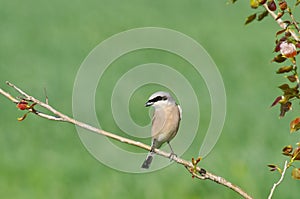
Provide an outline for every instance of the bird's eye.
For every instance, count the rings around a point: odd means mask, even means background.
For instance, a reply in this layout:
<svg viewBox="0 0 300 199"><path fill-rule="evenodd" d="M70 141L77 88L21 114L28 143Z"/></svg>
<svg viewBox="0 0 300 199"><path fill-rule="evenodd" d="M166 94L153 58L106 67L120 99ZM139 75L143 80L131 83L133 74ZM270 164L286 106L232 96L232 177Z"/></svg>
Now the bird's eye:
<svg viewBox="0 0 300 199"><path fill-rule="evenodd" d="M165 96L158 96L150 100L148 101L150 102L154 102L152 103L159 101L163 101L167 100L167 97Z"/></svg>
<svg viewBox="0 0 300 199"><path fill-rule="evenodd" d="M154 102L161 101L162 99L162 97L160 96L158 96L153 99Z"/></svg>
<svg viewBox="0 0 300 199"><path fill-rule="evenodd" d="M161 97L161 100L165 100L164 101L168 99L166 98L168 97L165 96Z"/></svg>

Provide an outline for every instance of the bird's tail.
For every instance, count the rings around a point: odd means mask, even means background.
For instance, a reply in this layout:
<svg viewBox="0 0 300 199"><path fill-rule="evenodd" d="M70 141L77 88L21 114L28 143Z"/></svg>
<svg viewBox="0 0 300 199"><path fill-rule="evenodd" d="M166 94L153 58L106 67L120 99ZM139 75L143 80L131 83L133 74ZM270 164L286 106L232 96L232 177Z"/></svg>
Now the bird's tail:
<svg viewBox="0 0 300 199"><path fill-rule="evenodd" d="M153 159L153 155L155 155L151 152L149 152L146 158L141 167L141 168L148 169L149 168L151 163Z"/></svg>

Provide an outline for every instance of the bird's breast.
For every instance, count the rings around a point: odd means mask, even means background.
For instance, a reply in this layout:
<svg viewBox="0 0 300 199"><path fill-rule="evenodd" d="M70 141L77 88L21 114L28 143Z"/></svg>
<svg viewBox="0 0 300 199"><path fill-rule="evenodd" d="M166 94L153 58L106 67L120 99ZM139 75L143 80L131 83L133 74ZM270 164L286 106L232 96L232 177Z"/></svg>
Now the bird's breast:
<svg viewBox="0 0 300 199"><path fill-rule="evenodd" d="M180 113L178 108L175 104L174 106L169 106L164 108L158 109L155 110L152 123L152 137L157 140L157 141L162 143L168 141L169 141L174 138L178 130L180 119Z"/></svg>

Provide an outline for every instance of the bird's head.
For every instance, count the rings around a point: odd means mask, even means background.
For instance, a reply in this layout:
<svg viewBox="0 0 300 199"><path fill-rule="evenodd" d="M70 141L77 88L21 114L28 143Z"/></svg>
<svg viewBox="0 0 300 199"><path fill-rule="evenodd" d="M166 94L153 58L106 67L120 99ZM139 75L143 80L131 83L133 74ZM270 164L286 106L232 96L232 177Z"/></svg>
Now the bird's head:
<svg viewBox="0 0 300 199"><path fill-rule="evenodd" d="M158 91L151 95L145 105L146 107L151 106L155 107L156 108L163 107L169 105L175 105L176 103L174 99L172 97L168 92L160 91Z"/></svg>

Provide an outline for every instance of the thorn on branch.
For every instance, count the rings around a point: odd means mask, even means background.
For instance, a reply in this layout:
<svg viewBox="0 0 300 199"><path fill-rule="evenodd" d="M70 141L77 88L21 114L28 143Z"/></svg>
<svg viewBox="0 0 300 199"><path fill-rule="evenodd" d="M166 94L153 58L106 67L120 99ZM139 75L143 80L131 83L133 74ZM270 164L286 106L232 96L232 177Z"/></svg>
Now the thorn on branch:
<svg viewBox="0 0 300 199"><path fill-rule="evenodd" d="M49 104L48 101L47 91L45 87L44 89L45 97L45 103L48 105Z"/></svg>

